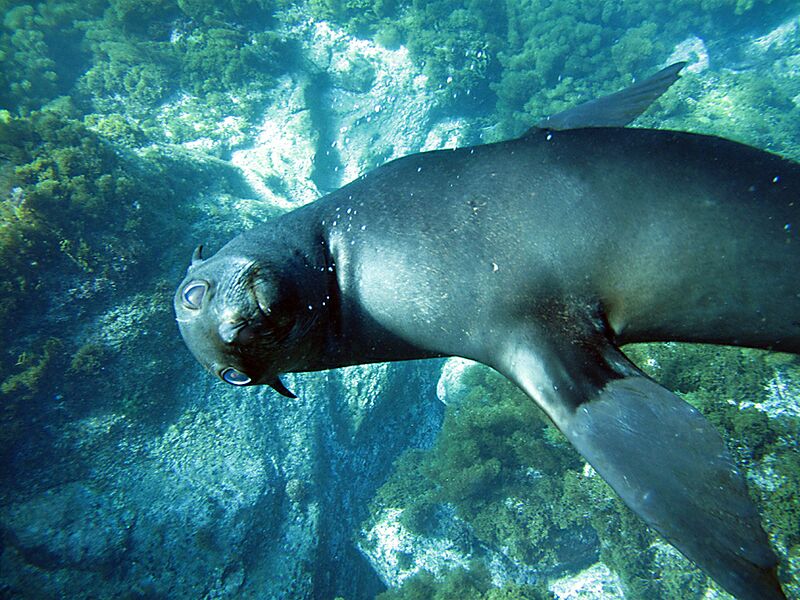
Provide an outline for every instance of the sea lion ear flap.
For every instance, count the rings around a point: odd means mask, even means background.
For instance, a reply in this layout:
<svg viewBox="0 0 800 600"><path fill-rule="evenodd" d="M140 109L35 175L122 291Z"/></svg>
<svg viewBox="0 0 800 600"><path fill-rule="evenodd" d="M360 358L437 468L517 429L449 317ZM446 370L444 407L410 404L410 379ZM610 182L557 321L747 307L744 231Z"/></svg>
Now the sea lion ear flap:
<svg viewBox="0 0 800 600"><path fill-rule="evenodd" d="M291 399L295 399L298 397L285 387L285 386L277 376L272 379L266 382L270 387L283 396Z"/></svg>
<svg viewBox="0 0 800 600"><path fill-rule="evenodd" d="M196 267L203 262L202 253L203 247L202 243L195 248L192 256L190 264L190 268Z"/></svg>

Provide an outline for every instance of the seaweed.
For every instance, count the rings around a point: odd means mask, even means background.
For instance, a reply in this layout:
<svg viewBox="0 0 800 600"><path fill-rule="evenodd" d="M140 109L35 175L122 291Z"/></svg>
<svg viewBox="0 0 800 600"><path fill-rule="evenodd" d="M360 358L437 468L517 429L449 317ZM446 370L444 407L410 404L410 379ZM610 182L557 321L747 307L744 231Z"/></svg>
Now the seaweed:
<svg viewBox="0 0 800 600"><path fill-rule="evenodd" d="M475 564L469 569L453 569L438 579L428 571L422 571L406 580L399 588L389 590L377 596L377 600L448 600L456 598L468 600L550 600L556 597L542 585L522 585L511 583L498 587L493 586L488 572L481 565Z"/></svg>
<svg viewBox="0 0 800 600"><path fill-rule="evenodd" d="M396 0L308 0L307 5L309 11L316 18L322 20L329 20L341 24L350 32L358 36L367 37L373 34L379 29L388 25L390 19L397 11L400 3Z"/></svg>
<svg viewBox="0 0 800 600"><path fill-rule="evenodd" d="M685 598L701 598L709 584L707 577L651 531L575 453L532 403L499 375L479 366L467 371L464 382L473 388L460 404L448 407L440 438L430 450L413 450L399 459L394 473L378 492L371 509L374 514L387 507L402 509L401 523L420 536L442 535L437 528L437 507L445 503L452 506L482 544L503 552L520 564L534 565L546 572L562 559L562 533L588 526L597 534L599 559L619 575L630 598L672 597L678 589ZM750 475L752 493L758 498L767 529L784 556L796 556L800 542L800 515L794 500L800 492L800 461L797 457L796 431L800 420L790 412L774 417L766 413L763 402L792 405L800 370L795 357L752 350L699 345L655 344L626 347L625 351L662 383L677 391L704 413L724 435L738 462ZM423 575L410 589L438 589L432 575Z"/></svg>

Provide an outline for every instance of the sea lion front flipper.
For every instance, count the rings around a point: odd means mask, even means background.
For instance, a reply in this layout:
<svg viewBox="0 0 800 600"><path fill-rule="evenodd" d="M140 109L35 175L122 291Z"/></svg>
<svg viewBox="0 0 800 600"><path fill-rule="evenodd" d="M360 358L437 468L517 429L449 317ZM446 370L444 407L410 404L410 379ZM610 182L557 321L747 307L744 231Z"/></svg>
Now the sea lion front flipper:
<svg viewBox="0 0 800 600"><path fill-rule="evenodd" d="M667 67L648 78L617 92L595 99L542 119L534 129L543 129L562 130L589 127L624 127L638 117L678 79L678 74L687 62L678 62Z"/></svg>
<svg viewBox="0 0 800 600"><path fill-rule="evenodd" d="M640 372L622 353L608 342L599 347L587 343L566 344L559 353L528 352L517 345L504 372L540 404L575 447L620 496L628 506L724 588L741 600L784 600L776 574L777 559L771 549L743 479L719 434L700 412Z"/></svg>

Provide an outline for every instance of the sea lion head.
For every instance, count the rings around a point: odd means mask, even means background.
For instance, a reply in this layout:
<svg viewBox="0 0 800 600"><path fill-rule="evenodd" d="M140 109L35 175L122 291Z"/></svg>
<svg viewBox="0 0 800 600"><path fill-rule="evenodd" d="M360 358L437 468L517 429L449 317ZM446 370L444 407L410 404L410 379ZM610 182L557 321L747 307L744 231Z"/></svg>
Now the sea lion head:
<svg viewBox="0 0 800 600"><path fill-rule="evenodd" d="M302 327L296 318L299 299L290 284L275 271L262 263L235 252L220 252L207 259L202 259L202 245L195 250L185 277L174 296L174 308L181 335L195 358L208 370L229 384L239 386L266 384L287 397L296 398L281 382L277 374L292 369L294 360L292 349Z"/></svg>

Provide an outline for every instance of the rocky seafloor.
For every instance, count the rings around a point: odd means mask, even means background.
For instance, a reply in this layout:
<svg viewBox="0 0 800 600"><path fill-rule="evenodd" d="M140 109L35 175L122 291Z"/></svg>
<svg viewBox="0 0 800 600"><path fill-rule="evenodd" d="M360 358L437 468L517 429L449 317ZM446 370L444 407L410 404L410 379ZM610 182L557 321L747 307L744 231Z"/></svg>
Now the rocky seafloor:
<svg viewBox="0 0 800 600"><path fill-rule="evenodd" d="M493 138L493 125L447 107L448 81L431 87L430 76L403 45L391 49L322 21L301 19L293 24L294 61L242 114L233 95L212 110L203 94L183 92L163 100L147 119L149 143L129 145L122 169L158 197L161 185L181 192L170 206L125 207L132 216L118 231L146 232L129 256L108 242L119 258L108 268L100 269L101 240L84 254L65 232L46 251L63 253L68 269L51 266L30 284L43 301L27 300L3 313L17 362L3 375L2 491L0 495L0 598L371 598L383 592L387 597L540 598L725 598L674 550L636 522L550 426L486 370L457 359L359 367L285 378L299 399L290 401L266 389L230 389L201 371L181 343L172 317L171 296L197 242L216 248L241 229L312 200L389 159L417 151L466 145ZM738 350L665 345L631 349L637 364L702 408L724 430L749 479L782 562L782 575L789 597L800 598L800 464L797 433L800 422L800 365L791 357ZM800 19L796 16L723 48L691 36L663 61L689 59L688 74L641 124L724 134L800 158L797 124L788 132L747 101L771 93L786 110L800 116ZM82 117L86 130L121 147L137 117L121 103ZM24 220L26 203L42 180L8 187L4 218ZM497 431L501 441L481 437L479 431ZM6 111L3 122L10 128L16 118Z"/></svg>

